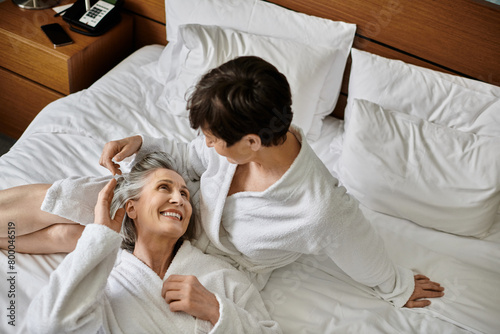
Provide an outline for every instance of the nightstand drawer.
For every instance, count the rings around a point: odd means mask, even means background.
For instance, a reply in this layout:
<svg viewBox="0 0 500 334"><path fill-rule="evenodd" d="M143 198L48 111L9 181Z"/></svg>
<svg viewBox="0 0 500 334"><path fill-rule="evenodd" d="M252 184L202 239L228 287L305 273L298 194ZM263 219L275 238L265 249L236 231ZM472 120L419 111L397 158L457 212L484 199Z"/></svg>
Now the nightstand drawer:
<svg viewBox="0 0 500 334"><path fill-rule="evenodd" d="M0 40L0 66L17 73L23 76L57 91L66 94L70 93L70 86L68 68L68 57L62 57L63 55L52 53L50 49L40 47L22 36L9 33L10 32L0 31Z"/></svg>
<svg viewBox="0 0 500 334"><path fill-rule="evenodd" d="M19 138L25 129L39 112L48 104L64 96L45 87L5 70L0 68L0 120L0 132L5 134L13 138Z"/></svg>

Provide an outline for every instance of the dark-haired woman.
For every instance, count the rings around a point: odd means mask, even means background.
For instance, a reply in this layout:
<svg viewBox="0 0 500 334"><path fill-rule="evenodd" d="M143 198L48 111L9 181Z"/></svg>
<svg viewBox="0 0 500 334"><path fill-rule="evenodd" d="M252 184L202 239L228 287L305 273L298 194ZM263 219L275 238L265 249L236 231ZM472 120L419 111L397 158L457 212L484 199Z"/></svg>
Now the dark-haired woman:
<svg viewBox="0 0 500 334"><path fill-rule="evenodd" d="M414 276L411 270L397 266L389 259L381 239L360 211L357 203L328 171L309 145L300 129L291 125L292 117L290 88L286 79L274 66L258 57L241 57L228 62L209 72L201 78L188 102L191 126L204 134L189 144L182 144L166 138L152 138L145 136L135 136L107 143L104 147L100 162L114 174L120 173L118 162L135 153L139 156L151 151L165 151L182 163L183 176L188 180L199 182L199 201L200 217L203 233L196 245L206 252L222 256L234 265L248 273L258 287L262 288L273 270L291 263L303 254L327 254L338 266L355 280L375 289L378 294L398 307L422 307L431 304L426 298L443 296L443 288L421 275ZM47 195L46 202L54 202L54 198L63 198L64 190L53 186ZM59 215L58 208L45 206L46 211Z"/></svg>

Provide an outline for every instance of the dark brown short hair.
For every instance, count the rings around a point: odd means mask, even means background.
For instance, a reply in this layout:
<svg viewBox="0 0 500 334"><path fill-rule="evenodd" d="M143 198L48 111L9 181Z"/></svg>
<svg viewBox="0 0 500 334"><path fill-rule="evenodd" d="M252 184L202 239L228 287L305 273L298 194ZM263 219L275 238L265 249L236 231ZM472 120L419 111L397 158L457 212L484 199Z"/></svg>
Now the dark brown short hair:
<svg viewBox="0 0 500 334"><path fill-rule="evenodd" d="M195 129L201 128L210 131L214 136L223 140L230 146L239 141L244 136L248 134L258 134L264 146L277 145L284 142L293 117L291 107L292 101L290 87L286 77L277 70L275 66L258 57L250 56L237 58L227 62L204 75L197 84L188 100L187 107L189 111L191 127Z"/></svg>

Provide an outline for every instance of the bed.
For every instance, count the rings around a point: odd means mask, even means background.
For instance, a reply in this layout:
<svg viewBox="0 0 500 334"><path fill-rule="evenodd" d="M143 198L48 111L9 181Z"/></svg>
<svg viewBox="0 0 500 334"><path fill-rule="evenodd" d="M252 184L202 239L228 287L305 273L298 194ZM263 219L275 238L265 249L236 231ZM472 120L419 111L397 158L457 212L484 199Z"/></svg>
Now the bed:
<svg viewBox="0 0 500 334"><path fill-rule="evenodd" d="M155 136L172 135L181 141L191 141L198 133L189 127L184 104L185 92L205 70L238 55L256 54L274 63L290 79L293 95L294 123L303 128L311 145L330 171L358 200L365 215L384 239L388 253L396 263L428 276L445 287L445 296L423 309L398 309L375 296L372 290L353 281L329 260L320 256L304 255L292 264L274 271L261 294L273 318L280 323L284 333L498 333L500 326L500 100L500 11L498 6L471 0L410 1L404 0L373 1L283 0L264 2L257 0L197 0L130 1L127 8L136 13L136 38L139 44L157 43L140 48L89 88L55 101L43 109L8 153L0 158L0 189L31 183L49 183L72 175L106 175L108 171L97 164L103 145L108 141L142 133ZM1 281L1 333L23 333L28 304L63 258L64 254L42 255L18 254L12 250L0 252Z"/></svg>

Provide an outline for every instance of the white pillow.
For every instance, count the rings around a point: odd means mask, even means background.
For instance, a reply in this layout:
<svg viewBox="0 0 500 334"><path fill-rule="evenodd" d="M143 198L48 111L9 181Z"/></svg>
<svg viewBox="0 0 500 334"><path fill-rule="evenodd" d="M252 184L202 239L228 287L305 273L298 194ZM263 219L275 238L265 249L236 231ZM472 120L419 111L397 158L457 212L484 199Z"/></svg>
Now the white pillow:
<svg viewBox="0 0 500 334"><path fill-rule="evenodd" d="M500 137L500 87L495 86L477 81L439 72L408 64L401 61L384 58L364 51L352 49L352 64L349 83L348 105L345 112L345 129L349 128L351 113L351 104L354 99L364 99L375 103L387 109L395 110L416 116L423 119L452 128L467 132Z"/></svg>
<svg viewBox="0 0 500 334"><path fill-rule="evenodd" d="M294 112L293 123L306 131L310 128L312 119L310 116L317 105L320 91L331 63L338 53L335 49L318 46L314 48L294 41L244 33L229 29L223 29L216 26L186 25L179 28L179 41L183 41L176 66L176 70L166 83L161 103L164 103L164 108L176 113L187 116L186 105L186 92L195 85L202 75L211 69L239 56L258 55L265 60L276 66L278 70L286 76L290 85L292 94L292 108Z"/></svg>
<svg viewBox="0 0 500 334"><path fill-rule="evenodd" d="M309 129L303 129L309 139L314 140L320 136L322 120L333 111L338 99L347 58L353 41L356 28L354 24L333 21L292 11L271 3L259 0L233 0L229 1L211 0L170 0L165 2L167 29L167 38L169 42L159 62L159 72L163 74L165 78L171 76L172 65L181 47L174 45L177 40L179 26L188 24L214 25L253 34L289 40L305 44L314 49L327 47L336 51L335 56L330 59L330 67L325 70L326 76L321 86L317 88L319 97L314 108L306 111L300 110L295 110L295 117L309 118ZM303 65L293 63L286 57L280 62L288 62L290 68ZM302 112L306 114L298 116Z"/></svg>
<svg viewBox="0 0 500 334"><path fill-rule="evenodd" d="M345 133L340 172L340 179L346 187L359 201L370 209L412 221L420 225L455 234L467 236L484 237L495 220L500 201L500 138L484 136L463 132L426 121L411 115L385 109L371 102L356 99L352 101L349 130Z"/></svg>

